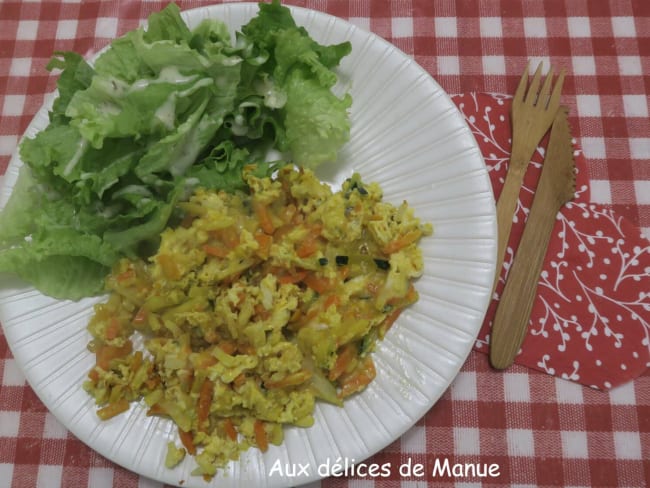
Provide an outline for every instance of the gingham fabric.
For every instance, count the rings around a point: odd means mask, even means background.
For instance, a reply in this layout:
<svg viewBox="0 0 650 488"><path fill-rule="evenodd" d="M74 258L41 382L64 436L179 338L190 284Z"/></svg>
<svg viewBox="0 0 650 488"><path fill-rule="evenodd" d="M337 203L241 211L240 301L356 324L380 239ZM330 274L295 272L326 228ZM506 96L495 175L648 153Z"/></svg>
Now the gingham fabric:
<svg viewBox="0 0 650 488"><path fill-rule="evenodd" d="M569 107L573 131L588 161L592 202L608 205L650 234L650 120L649 116L650 67L650 2L627 0L494 0L314 0L289 3L332 13L390 40L428 70L448 93L485 92L512 93L528 59L568 69L562 100ZM517 366L504 373L491 370L484 354L472 352L452 386L429 412L401 438L365 462L392 465L390 477L332 477L312 485L325 487L518 486L644 487L650 484L650 374L605 393ZM0 0L0 173L4 172L21 134L56 82L44 68L54 50L73 50L89 56L118 35L138 25L149 13L166 5L161 1ZM160 487L155 483L106 460L69 434L46 409L26 383L0 331L0 486L26 487ZM432 472L446 462L453 466L466 464L497 465L496 477L465 476L457 470ZM396 467L410 462L424 464L425 476L401 476ZM179 1L182 10L215 2Z"/></svg>

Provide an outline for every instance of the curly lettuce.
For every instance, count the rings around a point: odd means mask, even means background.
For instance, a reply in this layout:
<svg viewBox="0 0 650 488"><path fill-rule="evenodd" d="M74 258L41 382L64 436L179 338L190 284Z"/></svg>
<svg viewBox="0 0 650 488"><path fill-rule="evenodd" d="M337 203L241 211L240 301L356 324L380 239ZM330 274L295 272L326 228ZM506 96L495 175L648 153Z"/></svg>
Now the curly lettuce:
<svg viewBox="0 0 650 488"><path fill-rule="evenodd" d="M334 69L351 49L349 42L326 47L313 40L305 29L296 25L289 9L276 2L260 5L259 13L232 38L226 25L218 19L206 19L192 30L184 23L178 6L173 3L148 18L148 28L138 28L113 41L92 65L74 52L56 52L46 68L61 70L57 83L58 95L49 114L49 125L33 137L24 139L18 148L24 165L7 206L0 213L0 272L16 274L51 297L76 299L102 292L105 275L120 256L145 255L155 248L160 232L180 218L177 204L199 186L228 191L246 190L241 171L252 168L258 176L271 175L281 164L290 163L312 167L336 159L338 151L349 137L350 96L338 97L331 91L338 78ZM265 159L270 149L279 151L284 161L270 163Z"/></svg>

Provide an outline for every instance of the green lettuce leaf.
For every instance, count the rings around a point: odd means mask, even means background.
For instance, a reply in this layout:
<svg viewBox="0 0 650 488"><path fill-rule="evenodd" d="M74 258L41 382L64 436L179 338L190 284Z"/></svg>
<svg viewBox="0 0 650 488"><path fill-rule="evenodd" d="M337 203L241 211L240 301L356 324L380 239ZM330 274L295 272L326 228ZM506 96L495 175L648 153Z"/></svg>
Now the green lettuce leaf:
<svg viewBox="0 0 650 488"><path fill-rule="evenodd" d="M189 171L187 175L188 185L199 186L209 189L215 190L236 191L234 190L246 191L247 187L243 175L244 168L248 167L254 176L261 177L270 176L286 162L282 161L260 161L259 156L242 147L237 147L232 141L227 140L214 147L209 154Z"/></svg>
<svg viewBox="0 0 650 488"><path fill-rule="evenodd" d="M49 125L35 136L23 139L18 150L24 164L9 202L0 215L0 271L16 274L51 296L76 299L102 291L104 275L120 256L145 257L154 251L163 228L176 221L177 203L198 186L227 191L247 191L243 171L251 171L258 176L269 176L285 162L267 162L269 149L283 151L288 161L311 166L333 159L349 135L349 96L338 99L331 90L338 78L333 70L350 50L349 42L326 47L312 40L305 29L296 25L288 9L276 1L260 4L260 12L231 39L228 27L218 19L207 19L191 30L185 24L175 3L148 17L148 27L136 29L113 41L92 65L73 52L56 52L46 68L60 71L57 98L53 101Z"/></svg>
<svg viewBox="0 0 650 488"><path fill-rule="evenodd" d="M295 162L300 165L313 168L324 162L336 160L339 148L349 139L350 124L347 112L352 102L351 97L347 95L340 99L328 89L319 84L317 80L304 76L302 72L296 70L291 73L287 80L287 102L284 109L286 114L285 120L286 142Z"/></svg>
<svg viewBox="0 0 650 488"><path fill-rule="evenodd" d="M78 54L73 52L56 52L46 67L48 71L59 69L63 70L60 75L57 81L58 97L54 100L52 110L50 114L50 120L54 122L61 122L65 121L65 111L70 101L76 92L83 90L90 86L94 72L93 68Z"/></svg>
<svg viewBox="0 0 650 488"><path fill-rule="evenodd" d="M32 240L4 249L0 251L0 272L12 273L29 282L44 293L57 298L66 298L75 300L100 293L104 290L104 279L111 266L119 257L116 250L96 236L81 233L68 229L56 229L35 236Z"/></svg>

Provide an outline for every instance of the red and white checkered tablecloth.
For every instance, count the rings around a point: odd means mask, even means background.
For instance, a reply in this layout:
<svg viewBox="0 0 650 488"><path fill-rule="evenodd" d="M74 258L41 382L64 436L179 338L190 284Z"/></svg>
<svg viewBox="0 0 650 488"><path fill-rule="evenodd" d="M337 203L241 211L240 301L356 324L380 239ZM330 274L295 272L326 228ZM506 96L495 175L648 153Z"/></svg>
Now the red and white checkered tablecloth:
<svg viewBox="0 0 650 488"><path fill-rule="evenodd" d="M650 2L643 0L434 0L311 0L286 2L337 15L394 43L429 71L448 93L483 92L512 93L528 59L568 69L562 100L570 109L572 129L588 161L592 201L606 204L650 234ZM412 429L369 461L397 466L408 461L425 464L427 477L402 477L395 469L389 478L331 478L315 484L322 487L527 486L641 487L650 485L650 373L610 392L600 392L515 365L505 373L490 369L485 355L473 351L453 384L436 405ZM138 25L150 12L162 8L167 2L140 0L0 0L0 175L5 169L23 131L56 81L44 68L54 50L73 50L86 55L95 52L117 36ZM19 487L150 487L161 486L108 461L68 433L46 409L27 384L0 331L0 485ZM486 478L458 476L430 477L434 466L447 460L451 463L497 463L499 476ZM177 1L183 10L216 2L201 0Z"/></svg>

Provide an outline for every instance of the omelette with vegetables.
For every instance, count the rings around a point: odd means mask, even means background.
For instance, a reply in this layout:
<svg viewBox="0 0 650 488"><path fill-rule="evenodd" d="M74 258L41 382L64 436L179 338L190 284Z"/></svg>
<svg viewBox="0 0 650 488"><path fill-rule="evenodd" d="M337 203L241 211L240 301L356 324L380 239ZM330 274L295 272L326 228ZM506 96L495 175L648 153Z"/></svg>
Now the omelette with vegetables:
<svg viewBox="0 0 650 488"><path fill-rule="evenodd" d="M249 191L229 192L197 189L188 201L179 204L185 215L178 226L164 230L157 253L147 260L120 260L106 281L111 294L106 302L97 305L89 325L96 362L84 387L97 400L99 418L108 419L129 409L130 403L143 401L149 414L169 418L178 426L179 442L169 444L166 464L170 469L190 453L198 463L194 474L210 478L222 467L252 445L263 451L283 440L283 425L311 426L315 402L320 399L340 406L347 397L363 390L376 376L371 353L378 339L382 339L403 309L418 299L412 281L423 273L423 261L417 242L432 231L431 226L420 222L406 202L396 207L384 201L378 184L365 184L356 173L335 193L308 170L284 166L273 179L243 172ZM142 351L134 347L138 336L142 337Z"/></svg>

